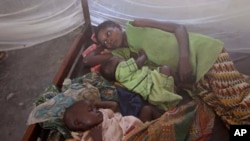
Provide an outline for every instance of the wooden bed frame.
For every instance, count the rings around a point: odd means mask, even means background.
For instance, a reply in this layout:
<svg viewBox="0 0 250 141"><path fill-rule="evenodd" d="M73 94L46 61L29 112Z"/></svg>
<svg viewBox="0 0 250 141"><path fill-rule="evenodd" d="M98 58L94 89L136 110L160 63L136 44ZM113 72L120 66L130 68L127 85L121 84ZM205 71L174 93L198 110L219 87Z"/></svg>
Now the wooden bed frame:
<svg viewBox="0 0 250 141"><path fill-rule="evenodd" d="M88 1L86 0L81 0L82 4L83 14L85 22L83 26L82 30L79 34L75 39L65 57L54 78L53 79L53 84L60 90L62 86L63 82L65 78L75 78L84 74L89 70L85 69L82 63L81 53L82 53L85 48L89 46L92 42L91 40L91 36L93 32L93 27L91 24L90 14L89 12ZM39 124L33 124L28 126L23 136L22 141L36 141L37 139L41 139L41 141L47 140L50 130L41 128ZM221 140L225 141L229 140L229 135L228 131L222 123L220 119L217 117L214 124L213 134L209 140L212 141L216 141ZM245 64L249 64L250 60L250 56L249 55L245 55L245 60L243 60L244 65ZM236 68L238 63L236 59L238 58L234 59L234 56L239 56L239 54L235 54L234 52L232 60L236 62ZM250 71L246 73L246 74L250 75Z"/></svg>

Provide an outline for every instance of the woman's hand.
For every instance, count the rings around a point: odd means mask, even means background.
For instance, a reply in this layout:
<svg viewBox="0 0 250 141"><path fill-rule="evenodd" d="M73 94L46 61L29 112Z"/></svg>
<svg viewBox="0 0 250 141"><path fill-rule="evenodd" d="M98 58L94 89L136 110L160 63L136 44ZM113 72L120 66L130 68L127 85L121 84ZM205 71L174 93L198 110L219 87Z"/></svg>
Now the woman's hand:
<svg viewBox="0 0 250 141"><path fill-rule="evenodd" d="M147 57L145 51L142 49L140 49L138 53L139 56L143 56Z"/></svg>

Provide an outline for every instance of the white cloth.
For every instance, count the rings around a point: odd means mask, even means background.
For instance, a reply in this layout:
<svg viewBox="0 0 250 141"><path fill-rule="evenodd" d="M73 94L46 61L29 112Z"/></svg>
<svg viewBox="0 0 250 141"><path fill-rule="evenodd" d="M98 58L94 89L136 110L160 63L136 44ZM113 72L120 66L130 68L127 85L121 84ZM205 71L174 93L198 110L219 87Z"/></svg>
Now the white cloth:
<svg viewBox="0 0 250 141"><path fill-rule="evenodd" d="M125 134L130 131L139 126L143 124L139 119L133 116L123 116L119 113L114 113L112 110L108 109L101 109L99 110L103 113L102 132L102 140L105 141L120 141ZM85 131L87 132L84 132L81 138L81 141L92 141L92 139L90 135L89 136L89 131Z"/></svg>

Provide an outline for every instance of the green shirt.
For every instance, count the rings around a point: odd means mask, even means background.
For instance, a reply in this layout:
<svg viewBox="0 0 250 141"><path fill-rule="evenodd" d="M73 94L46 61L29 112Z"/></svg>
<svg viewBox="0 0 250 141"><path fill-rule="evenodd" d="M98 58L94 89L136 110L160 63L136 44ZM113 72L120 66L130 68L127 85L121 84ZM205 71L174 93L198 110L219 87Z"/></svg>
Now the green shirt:
<svg viewBox="0 0 250 141"><path fill-rule="evenodd" d="M130 60L120 62L117 67L116 70L115 74L116 80L129 90L135 92L139 94L143 97L143 99L163 110L168 110L168 109L176 106L182 98L181 96L176 94L174 91L174 80L172 76L167 76L158 72L158 70L152 70L147 67L148 66L144 66L140 69L139 70L137 66L134 59L133 58L129 59Z"/></svg>
<svg viewBox="0 0 250 141"><path fill-rule="evenodd" d="M136 27L132 25L128 21L126 28L126 33L129 47L131 51L135 52L139 51L139 49L143 48L148 58L149 62L154 63L158 65L166 65L170 67L175 71L177 71L178 64L179 60L179 47L176 38L174 34L157 29L153 28L143 27ZM196 82L201 79L201 78L210 68L214 63L217 57L222 50L224 45L221 41L210 37L199 34L193 33L189 33L189 47L190 55L189 59L191 63L193 71L193 74L196 78Z"/></svg>

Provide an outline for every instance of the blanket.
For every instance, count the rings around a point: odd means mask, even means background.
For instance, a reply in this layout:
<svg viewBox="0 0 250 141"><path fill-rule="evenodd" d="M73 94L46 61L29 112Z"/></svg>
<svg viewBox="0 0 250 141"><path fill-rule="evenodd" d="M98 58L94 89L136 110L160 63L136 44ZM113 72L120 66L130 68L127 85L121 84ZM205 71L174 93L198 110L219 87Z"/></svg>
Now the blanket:
<svg viewBox="0 0 250 141"><path fill-rule="evenodd" d="M229 129L229 125L240 125L245 124L250 125L250 80L249 76L243 74L237 71L233 63L230 59L228 53L224 53L226 52L220 54L215 63L210 69L206 75L197 83L196 87L198 91L198 96L215 111L218 116L222 119Z"/></svg>
<svg viewBox="0 0 250 141"><path fill-rule="evenodd" d="M146 123L142 126L132 131L124 137L123 141L140 141L144 140L151 141L164 141L168 140L173 141L173 140L177 141L181 141L185 140L189 141L198 140L203 140L207 139L212 132L214 120L215 115L211 109L210 109L203 103L198 99L196 99L184 105L175 108L166 112L159 118L151 122Z"/></svg>

